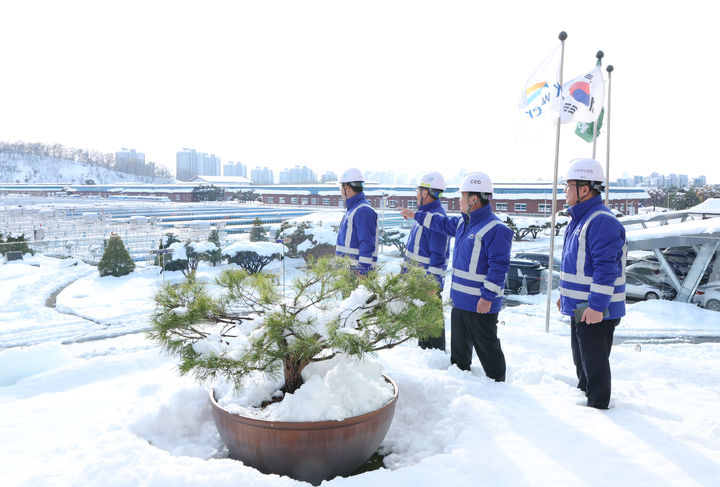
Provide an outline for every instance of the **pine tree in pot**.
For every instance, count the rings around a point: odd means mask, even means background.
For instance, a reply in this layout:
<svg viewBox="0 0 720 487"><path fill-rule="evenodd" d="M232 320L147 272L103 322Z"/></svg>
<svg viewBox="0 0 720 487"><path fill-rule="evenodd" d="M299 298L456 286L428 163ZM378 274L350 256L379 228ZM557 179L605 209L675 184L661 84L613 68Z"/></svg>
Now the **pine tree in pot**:
<svg viewBox="0 0 720 487"><path fill-rule="evenodd" d="M303 371L324 362L358 359L412 339L440 335L442 323L442 304L436 293L436 284L417 268L403 275L373 272L359 280L346 260L334 258L309 262L306 273L294 280L288 297L280 296L276 277L268 274L251 274L233 269L223 272L210 287L191 280L179 286L167 286L157 293L151 337L180 358L179 372L192 374L201 381L220 379L232 383L239 392L246 388L248 379L256 380L258 374L280 377L282 386L266 403L284 402L299 394L305 380ZM353 417L330 421L271 421L229 413L210 394L216 425L232 456L265 472L283 474L315 483L352 471L363 463L378 447L389 427L397 396L397 387L390 381L390 403Z"/></svg>

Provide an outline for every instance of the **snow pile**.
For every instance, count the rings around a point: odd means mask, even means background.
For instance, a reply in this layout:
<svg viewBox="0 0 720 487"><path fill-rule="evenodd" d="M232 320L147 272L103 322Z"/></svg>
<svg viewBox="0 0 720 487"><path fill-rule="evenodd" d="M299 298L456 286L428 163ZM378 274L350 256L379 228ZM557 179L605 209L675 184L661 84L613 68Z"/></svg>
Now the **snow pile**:
<svg viewBox="0 0 720 487"><path fill-rule="evenodd" d="M294 224L307 223L311 224L311 228L305 230L306 234L313 234L313 240L318 244L328 244L335 245L337 238L337 230L345 213L344 209L334 209L332 210L324 210L287 220L288 223Z"/></svg>
<svg viewBox="0 0 720 487"><path fill-rule="evenodd" d="M219 439L210 408L208 406L208 392L202 388L190 387L178 390L165 402L159 404L157 409L154 413L141 416L135 423L130 425L130 429L140 437L148 440L153 446L167 451L174 456L191 456L203 458L209 458L215 456L223 447L222 441Z"/></svg>
<svg viewBox="0 0 720 487"><path fill-rule="evenodd" d="M219 248L212 242L206 241L204 242L192 242L188 243L188 247L189 247L195 252L199 254L204 253L209 253L214 251Z"/></svg>
<svg viewBox="0 0 720 487"><path fill-rule="evenodd" d="M174 242L167 247L167 248L173 251L169 254L166 254L166 260L188 260L187 254L187 250L185 246L185 243L181 242Z"/></svg>
<svg viewBox="0 0 720 487"><path fill-rule="evenodd" d="M269 381L259 375L236 396L231 388L219 388L226 393L216 399L219 405L228 411L245 416L271 421L318 421L339 420L367 413L380 408L391 400L394 394L393 386L385 380L382 374L382 364L376 360L367 359L360 360L338 356L330 360L309 364L302 372L304 384L292 394L286 394L282 401L271 404L262 409L258 408L258 403L272 396L278 396L277 389L283 385L283 380Z"/></svg>
<svg viewBox="0 0 720 487"><path fill-rule="evenodd" d="M698 336L717 335L720 331L720 317L718 313L708 312L691 303L685 303L663 300L651 300L634 303L626 307L626 315L622 320L618 330L625 335L652 336L676 336L680 333L686 335L690 334Z"/></svg>
<svg viewBox="0 0 720 487"><path fill-rule="evenodd" d="M283 245L279 243L263 241L256 242L237 242L225 247L222 252L224 255L232 257L238 253L248 251L254 252L261 256L268 257L272 257L273 255L280 254L283 250Z"/></svg>

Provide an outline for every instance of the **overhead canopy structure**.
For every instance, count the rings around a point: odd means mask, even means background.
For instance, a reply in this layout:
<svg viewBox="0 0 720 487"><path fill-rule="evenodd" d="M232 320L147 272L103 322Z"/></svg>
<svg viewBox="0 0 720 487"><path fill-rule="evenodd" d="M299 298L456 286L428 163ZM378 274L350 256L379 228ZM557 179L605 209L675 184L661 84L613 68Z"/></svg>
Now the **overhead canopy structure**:
<svg viewBox="0 0 720 487"><path fill-rule="evenodd" d="M708 219L696 220L628 231L626 235L627 239L628 250L652 250L677 292L676 301L688 302L695 292L700 281L720 244L720 218L712 218ZM677 247L679 246L693 246L696 250L696 257L686 276L681 281L665 258L661 250L670 247ZM627 225L625 218L619 220Z"/></svg>
<svg viewBox="0 0 720 487"><path fill-rule="evenodd" d="M684 210L672 211L651 215L640 215L629 217L624 217L620 219L621 223L626 226L637 224L641 224L643 228L647 228L647 223L654 222L659 222L663 225L668 223L672 220L678 219L684 222L691 216L699 216L704 219L720 216L720 198L709 198L702 203L693 207Z"/></svg>

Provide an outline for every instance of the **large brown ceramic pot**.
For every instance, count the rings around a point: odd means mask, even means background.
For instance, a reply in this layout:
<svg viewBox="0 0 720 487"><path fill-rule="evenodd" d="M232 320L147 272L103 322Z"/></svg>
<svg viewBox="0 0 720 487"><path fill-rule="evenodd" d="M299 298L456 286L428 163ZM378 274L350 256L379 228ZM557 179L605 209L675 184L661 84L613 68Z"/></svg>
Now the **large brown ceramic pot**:
<svg viewBox="0 0 720 487"><path fill-rule="evenodd" d="M393 385L395 391L392 400L376 411L339 421L287 422L266 421L249 418L227 412L217 404L212 390L210 396L214 419L221 438L230 452L230 456L265 473L285 475L317 485L323 480L351 473L363 464L379 447L391 424L399 392L396 384L389 377L384 378Z"/></svg>

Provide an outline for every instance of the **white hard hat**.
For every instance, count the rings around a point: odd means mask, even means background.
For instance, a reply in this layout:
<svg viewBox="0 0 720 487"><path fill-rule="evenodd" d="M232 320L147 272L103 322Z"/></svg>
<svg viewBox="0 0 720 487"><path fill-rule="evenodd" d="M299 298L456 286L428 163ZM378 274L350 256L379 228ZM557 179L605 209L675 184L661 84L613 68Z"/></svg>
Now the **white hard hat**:
<svg viewBox="0 0 720 487"><path fill-rule="evenodd" d="M485 173L479 172L474 172L466 175L462 181L460 187L460 192L481 193L493 193L493 188L491 180Z"/></svg>
<svg viewBox="0 0 720 487"><path fill-rule="evenodd" d="M446 188L443 176L438 172L432 171L434 172L429 172L423 175L418 183L418 187L422 187L426 188L435 189L443 192Z"/></svg>
<svg viewBox="0 0 720 487"><path fill-rule="evenodd" d="M589 158L579 158L571 161L566 176L566 181L572 180L598 182L604 182L605 178L602 166L597 160Z"/></svg>
<svg viewBox="0 0 720 487"><path fill-rule="evenodd" d="M342 174L339 182L341 183L364 182L364 178L362 173L359 169L351 167L345 170Z"/></svg>

